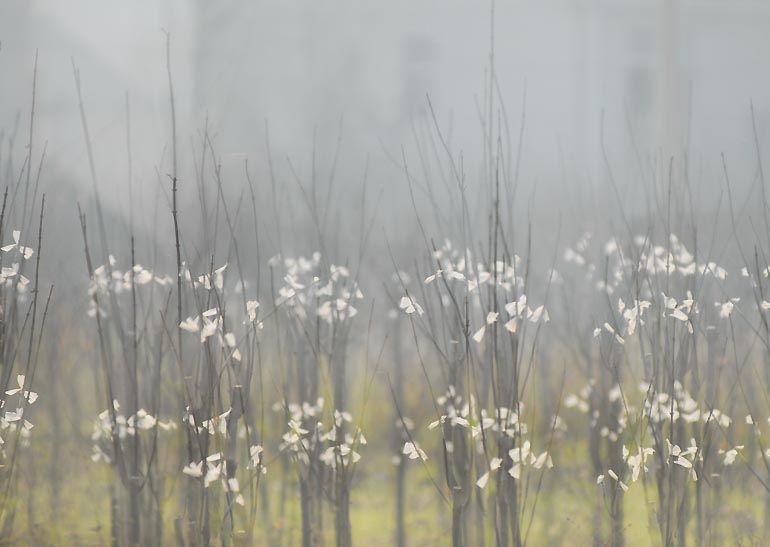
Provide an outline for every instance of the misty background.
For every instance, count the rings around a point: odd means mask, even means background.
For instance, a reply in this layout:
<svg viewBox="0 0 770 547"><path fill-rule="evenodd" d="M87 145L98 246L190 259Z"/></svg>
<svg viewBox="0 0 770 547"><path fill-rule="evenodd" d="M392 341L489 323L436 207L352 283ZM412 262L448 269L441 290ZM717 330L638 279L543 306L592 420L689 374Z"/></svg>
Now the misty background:
<svg viewBox="0 0 770 547"><path fill-rule="evenodd" d="M73 73L73 62L79 71L102 203L108 212L110 229L125 236L130 208L126 207L130 176L138 219L134 228L151 240L156 231L167 235L171 130L164 33L168 31L175 94L183 222L204 234L209 228L197 216L197 194L189 187L208 137L228 196L242 198L246 164L257 188L267 188L271 157L275 183L285 189L285 201L295 200L298 181L335 176L335 201L343 215L356 216L364 179L377 212L378 232L408 242L415 225L402 160L413 165L438 127L463 169L471 196L483 163L483 125L490 66L495 66L497 126L506 125L514 152L520 143L518 206L551 239L560 221L577 230L613 214L620 195L629 213L641 213L650 202L645 189L665 182L670 157L676 158L677 173L687 173L698 211L707 217L718 207L725 188L721 154L726 158L735 192L748 202L757 184L757 153L753 136L751 104L761 151L766 156L770 128L770 8L765 2L597 1L502 2L482 9L476 3L395 1L391 2L202 2L6 1L0 9L0 129L0 150L19 167L26 154L34 61L38 53L34 146L38 152L47 145L40 185L56 206L52 208L54 270L82 276L81 262L68 260L79 246L77 231L76 202L88 205L93 195ZM126 139L130 140L132 159L129 175ZM286 223L303 221L301 212Z"/></svg>

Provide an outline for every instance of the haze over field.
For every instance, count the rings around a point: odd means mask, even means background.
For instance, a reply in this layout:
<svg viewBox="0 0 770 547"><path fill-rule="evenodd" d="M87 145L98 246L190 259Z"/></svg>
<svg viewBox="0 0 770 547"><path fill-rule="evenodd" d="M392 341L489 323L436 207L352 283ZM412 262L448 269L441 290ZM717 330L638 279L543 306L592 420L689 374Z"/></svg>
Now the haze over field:
<svg viewBox="0 0 770 547"><path fill-rule="evenodd" d="M11 2L4 5L2 64L14 76L3 78L1 120L9 133L18 114L27 112L34 54L39 50L38 130L41 141L49 140L49 162L72 179L89 178L70 60L80 68L101 178L125 178L125 94L130 96L136 183L151 187L169 137L163 28L171 33L181 155L190 155L188 140L208 122L223 164L240 171L244 157L264 164L264 120L269 121L272 148L282 171L287 157L307 168L314 131L317 135L319 160L329 161L343 117L343 168L359 174L367 157L380 185L393 176L388 154L398 157L401 144L411 148L412 125L423 126L429 95L439 121L457 151L478 161L481 130L478 110L483 103L490 51L490 7L438 2L336 3L230 2L28 2ZM767 7L761 2L563 2L520 2L495 5L496 76L514 135L523 111L527 114L522 161L522 185L542 184L541 201L551 199L566 172L596 186L604 177L600 141L603 123L607 151L619 170L633 171L637 153L645 163L664 147L672 153L687 149L692 165L703 168L710 188L720 188L720 153L724 152L740 175L753 176L750 104L753 100L760 138L770 134L769 76L761 70L770 49Z"/></svg>
<svg viewBox="0 0 770 547"><path fill-rule="evenodd" d="M69 545L463 545L762 545L770 541L770 451L767 447L770 379L770 214L765 175L770 156L770 6L760 1L600 0L474 3L426 1L363 2L7 0L0 5L0 178L5 192L0 225L0 544Z"/></svg>

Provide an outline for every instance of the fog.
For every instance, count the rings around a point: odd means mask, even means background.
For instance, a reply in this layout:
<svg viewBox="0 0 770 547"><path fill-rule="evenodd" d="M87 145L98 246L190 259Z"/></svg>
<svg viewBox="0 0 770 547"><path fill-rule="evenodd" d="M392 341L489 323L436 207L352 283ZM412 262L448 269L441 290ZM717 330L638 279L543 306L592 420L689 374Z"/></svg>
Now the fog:
<svg viewBox="0 0 770 547"><path fill-rule="evenodd" d="M712 190L720 188L721 154L725 153L737 182L751 180L755 162L750 107L753 102L760 143L770 138L770 77L763 69L770 55L770 9L763 2L642 2L562 1L497 3L493 16L489 4L397 1L379 4L368 2L200 2L6 1L0 19L2 74L0 121L7 139L19 114L22 128L27 125L34 56L39 54L36 141L48 143L48 181L68 179L79 194L88 175L71 62L79 68L99 176L105 188L105 202L120 215L116 190L126 178L126 96L129 100L136 182L146 186L155 184L155 168L166 169L170 129L164 31L170 33L181 164L191 157L190 141L207 123L223 166L240 170L246 157L256 167L265 157L265 123L269 124L271 145L280 169L288 156L299 167L307 167L315 133L319 162L330 163L341 122L342 128L341 167L350 179L369 160L376 186L393 179L392 158L413 147L413 126L421 126L427 115L427 97L456 154L463 153L470 174L478 162L483 132L479 118L487 90L492 42L497 86L514 137L525 117L520 178L530 191L536 184L541 205L552 204L561 178L568 178L577 192L604 179L601 138L618 177L631 172L637 159L665 164L668 156L687 153L692 170L703 174L697 183Z"/></svg>
<svg viewBox="0 0 770 547"><path fill-rule="evenodd" d="M452 545L481 545L511 499L522 500L518 473L564 464L564 474L544 481L546 519L570 505L593 523L573 539L573 522L561 521L560 544L624 544L622 490L654 455L660 506L669 510L697 493L697 516L649 516L649 536L661 534L661 545L674 545L674 533L725 545L728 537L701 522L708 509L731 528L720 490L687 482L696 473L715 480L743 449L756 452L740 481L723 482L738 500L767 492L768 454L730 425L755 425L754 384L734 400L745 362L760 380L768 337L765 255L770 219L764 179L770 157L770 3L751 0L561 0L496 2L420 1L0 0L0 182L7 192L0 219L0 410L12 396L25 401L0 417L0 434L18 430L13 458L32 430L20 421L36 363L41 356L42 447L74 469L72 480L95 507L89 519L68 515L58 496L68 478L42 456L52 494L38 494L34 464L21 466L19 484L31 485L26 516L8 517L14 491L0 446L0 532L35 529L50 504L51 529L30 544L96 542L199 545L270 535L273 544L315 544L334 532L338 546L368 539L375 518L350 521L350 489L379 520L380 502L396 504L395 543L404 546L405 517L422 544L452 523ZM360 439L341 441L347 410L363 414L371 389L375 407L366 432L378 452L358 482L338 470ZM518 418L524 400L533 426L532 462L520 454L527 427L498 430L494 447L474 443L485 411ZM652 419L653 396L704 409L687 423ZM622 429L636 418L621 389L643 382L641 428ZM569 430L556 425L562 399L585 413L586 423ZM235 460L252 512L233 517ZM560 462L552 441L579 455L589 444L591 461ZM408 484L406 459L422 463L431 481ZM517 507L509 522L513 545L525 545ZM557 489L573 470L581 487L558 500ZM155 436L151 457L142 448L140 419ZM477 494L499 467L493 498ZM333 425L304 456L323 418ZM81 461L105 467L92 483ZM156 440L161 418L168 419L169 441ZM256 477L269 466L274 482L262 487ZM598 488L591 507L582 498L585 485ZM222 481L224 506L208 502ZM495 545L508 547L508 533L495 529ZM224 447L209 455L209 436ZM477 446L476 456L459 457L465 447ZM535 545L555 538L539 530ZM50 310L41 300L54 285ZM259 446L241 441L256 431ZM721 393L723 371L733 387ZM717 405L734 416L720 421Z"/></svg>

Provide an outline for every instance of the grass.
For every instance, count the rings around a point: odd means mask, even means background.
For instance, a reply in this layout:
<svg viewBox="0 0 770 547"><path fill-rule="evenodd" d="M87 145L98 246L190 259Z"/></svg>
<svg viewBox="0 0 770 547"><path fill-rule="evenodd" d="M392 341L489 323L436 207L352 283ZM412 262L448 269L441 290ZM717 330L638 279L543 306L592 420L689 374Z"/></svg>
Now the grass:
<svg viewBox="0 0 770 547"><path fill-rule="evenodd" d="M50 504L50 489L43 487L34 489L32 503L39 508L32 522L28 521L26 513L20 512L16 535L11 541L36 544L103 545L109 542L109 507L106 490L111 478L107 468L87 466L79 471L75 469L65 477L61 485L66 501L61 507L58 525L51 525L51 516L47 509ZM580 476L581 469L560 465L542 495L543 512L534 522L531 543L561 546L590 544L592 540L591 507L585 502L597 493L590 476ZM395 502L392 492L393 468L384 457L369 463L376 471L368 472L355 487L351 503L351 519L356 543L368 545L392 545L395 532L393 517ZM409 483L414 494L408 498L407 523L410 544L432 546L445 545L449 523L447 514L431 492L432 486L416 468L409 472ZM727 509L721 519L735 524L724 531L723 544L761 545L762 507L754 501L761 491L731 490L724 504ZM624 501L626 521L626 544L630 546L646 546L654 544L648 524L650 508L641 489L632 489ZM270 533L275 534L280 528L287 538L286 545L300 545L299 503L293 497L287 510L287 523L274 520ZM563 447L562 457L567 460L586 452L582 442L571 442ZM260 526L255 545L269 545L265 531ZM58 458L81 460L89 456L81 453L71 455L59 454ZM280 484L270 483L271 497L280 495ZM326 531L325 542L332 545L334 533L330 526ZM174 501L170 498L167 502L169 512L174 511ZM164 542L174 541L169 529ZM325 519L331 523L331 513L326 510ZM40 461L36 464L42 467L51 462ZM234 545L249 543L234 540ZM585 485L576 490L575 484ZM564 488L565 482L574 486Z"/></svg>

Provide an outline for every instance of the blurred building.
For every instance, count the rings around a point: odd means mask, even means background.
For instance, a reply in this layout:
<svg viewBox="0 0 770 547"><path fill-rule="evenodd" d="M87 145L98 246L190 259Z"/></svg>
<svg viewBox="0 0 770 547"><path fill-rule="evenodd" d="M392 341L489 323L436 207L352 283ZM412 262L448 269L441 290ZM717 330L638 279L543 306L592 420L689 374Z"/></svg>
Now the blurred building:
<svg viewBox="0 0 770 547"><path fill-rule="evenodd" d="M40 48L39 138L49 140L52 160L81 176L83 160L70 60L73 56L81 70L89 117L99 149L99 172L120 171L125 152L125 94L130 94L138 178L154 178L168 144L168 106L163 28L172 34L172 56L182 153L187 155L206 119L225 163L263 153L264 123L268 120L275 157L294 156L301 168L310 154L314 131L319 159L331 155L340 118L344 116L346 157L361 160L353 168L361 170L364 157L410 144L412 120L426 115L426 93L430 96L442 127L451 128L453 146L464 151L470 166L480 147L479 108L483 105L490 48L490 16L488 5L397 0L375 4L344 0L322 3L172 1L116 4L87 0L64 3L42 0L5 2L0 23L3 43L0 58L4 82L1 91L0 119L7 128L17 112L26 110L34 47ZM612 160L623 167L688 152L708 172L723 151L750 178L754 164L749 105L753 100L761 139L770 142L770 73L762 69L770 60L770 4L754 0L727 2L712 0L558 0L551 2L496 3L494 26L496 71L510 125L517 129L523 106L527 110L522 178L546 183L563 175L557 156L562 149L569 171L597 176L602 170L601 135Z"/></svg>

